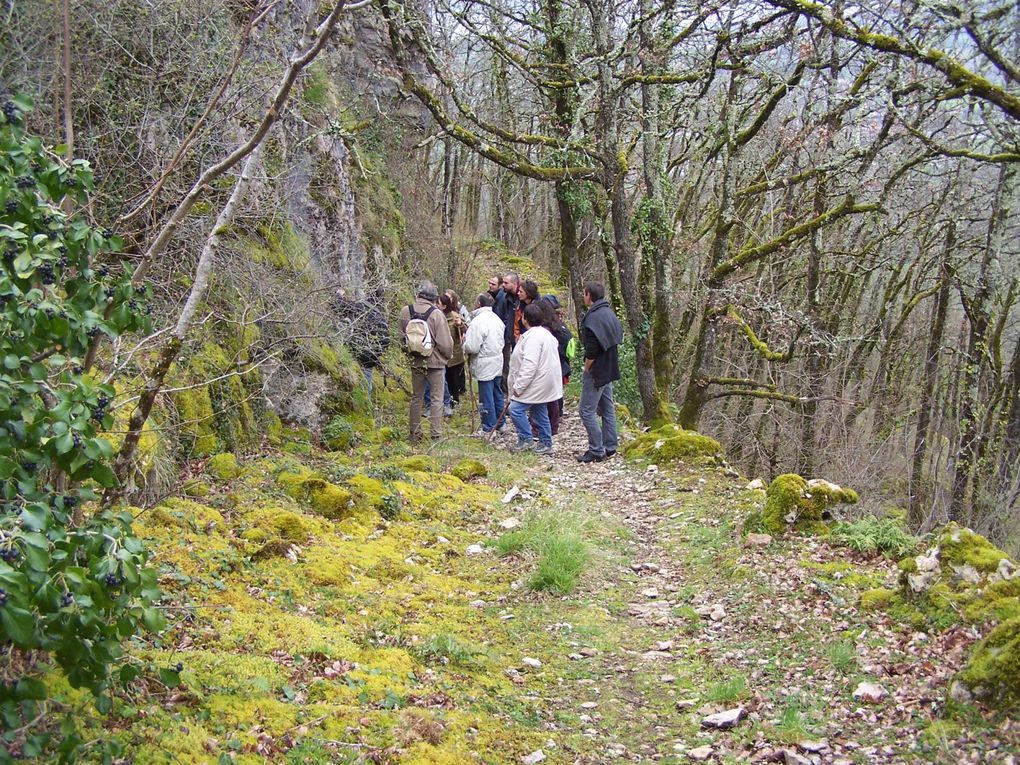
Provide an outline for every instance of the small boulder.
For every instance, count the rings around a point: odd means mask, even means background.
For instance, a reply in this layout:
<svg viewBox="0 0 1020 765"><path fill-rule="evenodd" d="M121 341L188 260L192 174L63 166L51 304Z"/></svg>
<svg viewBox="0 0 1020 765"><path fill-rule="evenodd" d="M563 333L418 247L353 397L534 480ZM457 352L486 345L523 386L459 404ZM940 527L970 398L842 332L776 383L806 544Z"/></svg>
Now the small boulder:
<svg viewBox="0 0 1020 765"><path fill-rule="evenodd" d="M752 546L764 547L770 545L774 538L769 534L757 533L752 533L747 536L746 541L747 545Z"/></svg>
<svg viewBox="0 0 1020 765"><path fill-rule="evenodd" d="M539 749L521 758L522 765L536 765L546 759L546 755L544 754L543 750Z"/></svg>
<svg viewBox="0 0 1020 765"><path fill-rule="evenodd" d="M854 699L862 702L875 704L880 702L886 697L887 693L883 687L877 684L864 681L858 684L852 695Z"/></svg>
<svg viewBox="0 0 1020 765"><path fill-rule="evenodd" d="M745 715L745 708L741 706L703 717L701 727L717 729L728 729L736 726Z"/></svg>
<svg viewBox="0 0 1020 765"><path fill-rule="evenodd" d="M688 759L698 762L703 762L712 758L713 754L713 747L710 745L705 745L687 751L686 755Z"/></svg>

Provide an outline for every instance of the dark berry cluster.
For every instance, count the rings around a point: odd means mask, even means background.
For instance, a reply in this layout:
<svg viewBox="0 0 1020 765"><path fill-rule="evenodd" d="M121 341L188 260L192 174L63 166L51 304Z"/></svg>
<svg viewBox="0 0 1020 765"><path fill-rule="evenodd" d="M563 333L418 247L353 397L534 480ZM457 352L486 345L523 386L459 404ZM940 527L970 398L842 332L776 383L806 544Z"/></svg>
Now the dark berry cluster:
<svg viewBox="0 0 1020 765"><path fill-rule="evenodd" d="M49 263L43 263L38 266L36 270L41 279L43 284L48 285L53 285L56 281L53 265Z"/></svg>
<svg viewBox="0 0 1020 765"><path fill-rule="evenodd" d="M17 124L20 117L17 106L13 101L7 100L3 105L2 110L7 122L11 124Z"/></svg>
<svg viewBox="0 0 1020 765"><path fill-rule="evenodd" d="M67 494L69 495L64 495L63 500L64 507L69 508L74 508L79 502L79 496L72 494Z"/></svg>
<svg viewBox="0 0 1020 765"><path fill-rule="evenodd" d="M94 326L86 330L86 335L91 339L93 339L99 335L101 331L100 327Z"/></svg>
<svg viewBox="0 0 1020 765"><path fill-rule="evenodd" d="M67 608L74 603L74 597L71 592L65 591L61 599L61 607Z"/></svg>
<svg viewBox="0 0 1020 765"><path fill-rule="evenodd" d="M5 202L5 211L10 214L17 212L19 205L19 201L12 199L10 199Z"/></svg>
<svg viewBox="0 0 1020 765"><path fill-rule="evenodd" d="M91 419L100 423L107 413L107 408L110 403L110 399L105 393L100 393L97 397L97 403L92 409Z"/></svg>
<svg viewBox="0 0 1020 765"><path fill-rule="evenodd" d="M71 188L76 188L78 184L77 178L73 176L69 176L63 180L66 187Z"/></svg>
<svg viewBox="0 0 1020 765"><path fill-rule="evenodd" d="M103 237L107 239L111 238L115 235L113 230L109 228L104 228L102 232Z"/></svg>
<svg viewBox="0 0 1020 765"><path fill-rule="evenodd" d="M7 605L9 598L8 594L4 588L0 588L0 608L1 608Z"/></svg>
<svg viewBox="0 0 1020 765"><path fill-rule="evenodd" d="M123 578L114 573L107 573L102 580L108 589L112 589L117 587L124 582Z"/></svg>
<svg viewBox="0 0 1020 765"><path fill-rule="evenodd" d="M96 270L96 274L99 278L103 278L107 277L110 273L108 267L104 265L99 265Z"/></svg>
<svg viewBox="0 0 1020 765"><path fill-rule="evenodd" d="M0 560L2 560L6 563L13 565L20 559L20 552L15 546L10 546L0 549Z"/></svg>
<svg viewBox="0 0 1020 765"><path fill-rule="evenodd" d="M29 175L19 176L16 180L16 186L20 189L25 189L33 187L36 183L35 179Z"/></svg>
<svg viewBox="0 0 1020 765"><path fill-rule="evenodd" d="M81 435L75 430L72 434L72 440L75 448L81 449L83 442Z"/></svg>

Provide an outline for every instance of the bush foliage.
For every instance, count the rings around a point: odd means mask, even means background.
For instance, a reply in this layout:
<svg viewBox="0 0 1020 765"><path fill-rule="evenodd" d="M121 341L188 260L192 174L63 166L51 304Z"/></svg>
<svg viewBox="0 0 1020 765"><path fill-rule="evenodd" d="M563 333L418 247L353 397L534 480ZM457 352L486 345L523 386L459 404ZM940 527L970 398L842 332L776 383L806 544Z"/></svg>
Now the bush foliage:
<svg viewBox="0 0 1020 765"><path fill-rule="evenodd" d="M112 445L99 434L114 424L109 408L116 392L82 366L91 343L102 334L112 339L123 333L150 329L144 302L146 289L133 287L127 270L116 263L113 253L122 245L116 236L61 208L61 200L82 207L94 182L87 162L57 160L61 147L49 150L22 130L22 118L30 103L16 98L4 104L0 118L0 442L0 638L7 652L50 656L74 687L92 691L102 712L110 708L111 666L121 657L121 642L143 628L160 629L165 620L153 603L159 595L153 571L146 568L147 554L131 529L131 514L112 510L83 513L83 503L96 499L96 489L115 485ZM20 662L5 662L0 690L0 720L7 733L0 742L0 763L16 755L32 757L57 744L39 708L48 695L43 681L31 673L8 676ZM73 757L77 741L68 728L59 747L65 759ZM134 669L126 666L118 676L126 682L134 678Z"/></svg>

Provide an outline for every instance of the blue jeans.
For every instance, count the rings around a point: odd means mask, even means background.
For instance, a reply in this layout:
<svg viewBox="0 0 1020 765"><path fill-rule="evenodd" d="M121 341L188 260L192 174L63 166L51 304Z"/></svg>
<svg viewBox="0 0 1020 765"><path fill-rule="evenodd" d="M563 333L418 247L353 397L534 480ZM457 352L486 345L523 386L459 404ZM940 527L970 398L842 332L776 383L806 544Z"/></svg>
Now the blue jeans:
<svg viewBox="0 0 1020 765"><path fill-rule="evenodd" d="M452 400L449 389L449 386L444 377L444 396L443 401L444 407L448 407L452 406ZM424 401L425 409L428 410L431 404L431 385L429 381L426 381L424 396Z"/></svg>
<svg viewBox="0 0 1020 765"><path fill-rule="evenodd" d="M615 410L611 382L601 387L596 387L590 373L584 372L582 379L582 387L579 405L579 415L585 427L588 437L588 451L597 456L604 456L607 451L616 451L618 446ZM602 417L601 428L596 417Z"/></svg>
<svg viewBox="0 0 1020 765"><path fill-rule="evenodd" d="M538 437L541 444L548 447L552 447L552 438L551 427L548 415L547 403L528 404L512 399L509 410L510 416L518 435L519 440L530 442L533 436L529 415L534 422Z"/></svg>
<svg viewBox="0 0 1020 765"><path fill-rule="evenodd" d="M477 381L480 413L483 432L489 432L498 426L497 418L502 414L504 405L504 397L500 385L501 378L497 376L491 380L483 381Z"/></svg>

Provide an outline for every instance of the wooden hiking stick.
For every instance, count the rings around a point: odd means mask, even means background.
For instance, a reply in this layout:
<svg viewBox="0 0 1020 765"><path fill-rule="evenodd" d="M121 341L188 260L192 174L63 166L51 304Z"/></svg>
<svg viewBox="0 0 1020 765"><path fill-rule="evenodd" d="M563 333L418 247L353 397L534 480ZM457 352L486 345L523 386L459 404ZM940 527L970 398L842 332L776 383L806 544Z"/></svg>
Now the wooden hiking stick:
<svg viewBox="0 0 1020 765"><path fill-rule="evenodd" d="M467 386L469 395L469 399L471 407L470 421L471 427L471 432L475 433L475 416L477 409L469 361L465 360L466 371L467 375Z"/></svg>
<svg viewBox="0 0 1020 765"><path fill-rule="evenodd" d="M505 418L510 407L511 402L508 395L506 403L503 410L501 414L496 421L496 425ZM497 428L494 426L492 430L487 434L485 438L487 442L491 442L493 434L496 432Z"/></svg>

